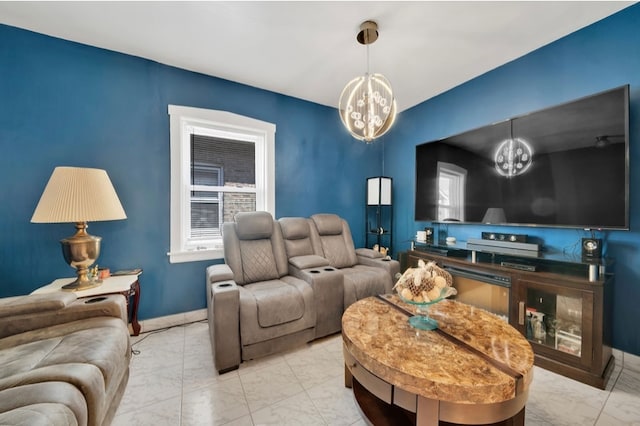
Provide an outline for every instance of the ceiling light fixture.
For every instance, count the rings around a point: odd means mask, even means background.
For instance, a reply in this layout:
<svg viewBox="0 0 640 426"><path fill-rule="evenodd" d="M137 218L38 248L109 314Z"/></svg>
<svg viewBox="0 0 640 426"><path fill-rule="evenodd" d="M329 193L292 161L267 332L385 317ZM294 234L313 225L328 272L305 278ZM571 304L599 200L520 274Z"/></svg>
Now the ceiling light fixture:
<svg viewBox="0 0 640 426"><path fill-rule="evenodd" d="M369 74L369 45L376 41L378 37L377 24L372 21L366 21L361 24L359 33L356 38L359 43L365 45L367 49L367 72L362 76L356 77L347 84L342 92L339 102L339 111L341 119L346 128L354 138L370 143L376 138L382 136L391 128L396 116L396 104L391 85L387 79L380 73Z"/></svg>

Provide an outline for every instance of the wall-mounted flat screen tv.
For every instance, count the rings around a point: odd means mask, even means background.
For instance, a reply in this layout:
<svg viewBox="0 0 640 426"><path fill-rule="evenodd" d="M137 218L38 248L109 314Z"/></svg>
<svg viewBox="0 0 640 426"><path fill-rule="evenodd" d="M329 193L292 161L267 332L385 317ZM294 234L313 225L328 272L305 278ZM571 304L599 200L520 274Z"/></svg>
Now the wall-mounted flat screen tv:
<svg viewBox="0 0 640 426"><path fill-rule="evenodd" d="M417 221L480 223L596 229L629 229L629 86L625 85L573 101L476 129L443 139L416 146L416 176L415 217Z"/></svg>

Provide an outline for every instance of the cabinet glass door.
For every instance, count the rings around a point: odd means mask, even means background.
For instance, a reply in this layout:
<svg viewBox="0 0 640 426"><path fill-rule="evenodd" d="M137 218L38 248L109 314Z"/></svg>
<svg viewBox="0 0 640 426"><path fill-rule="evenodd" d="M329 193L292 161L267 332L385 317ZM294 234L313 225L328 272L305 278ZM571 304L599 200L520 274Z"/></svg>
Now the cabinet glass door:
<svg viewBox="0 0 640 426"><path fill-rule="evenodd" d="M531 341L577 357L582 357L582 317L583 313L581 296L570 296L551 293L537 288L527 287L526 292L526 314L525 323L526 337Z"/></svg>

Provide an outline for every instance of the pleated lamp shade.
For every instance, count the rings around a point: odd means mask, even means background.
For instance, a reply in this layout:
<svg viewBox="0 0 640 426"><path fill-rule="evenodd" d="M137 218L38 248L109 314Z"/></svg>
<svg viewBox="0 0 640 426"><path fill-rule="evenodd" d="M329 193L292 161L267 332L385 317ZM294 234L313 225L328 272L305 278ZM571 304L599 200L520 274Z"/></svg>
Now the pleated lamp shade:
<svg viewBox="0 0 640 426"><path fill-rule="evenodd" d="M31 219L31 223L62 223L104 221L126 219L126 215L118 197L106 171L101 169L70 167L56 167L53 172L47 184Z"/></svg>

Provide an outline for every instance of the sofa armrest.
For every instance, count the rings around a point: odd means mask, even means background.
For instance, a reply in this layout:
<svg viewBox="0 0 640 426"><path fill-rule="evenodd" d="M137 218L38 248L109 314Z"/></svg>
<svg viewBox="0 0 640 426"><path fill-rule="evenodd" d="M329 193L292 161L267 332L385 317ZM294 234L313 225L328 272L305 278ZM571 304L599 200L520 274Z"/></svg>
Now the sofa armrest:
<svg viewBox="0 0 640 426"><path fill-rule="evenodd" d="M300 270L304 269L321 267L325 266L329 266L329 262L326 258L316 255L306 255L302 256L296 256L289 259L289 265Z"/></svg>
<svg viewBox="0 0 640 426"><path fill-rule="evenodd" d="M206 270L206 283L213 283L225 281L234 281L234 276L233 272L230 267L226 264L216 264L214 265L210 265Z"/></svg>
<svg viewBox="0 0 640 426"><path fill-rule="evenodd" d="M212 281L225 276L224 266L231 272L227 265L214 265L207 269L207 282L206 286L207 296L207 311L211 346L216 370L221 374L238 368L241 361L240 316L240 308L239 287L232 279Z"/></svg>
<svg viewBox="0 0 640 426"><path fill-rule="evenodd" d="M121 295L113 295L97 296L92 298L78 299L74 293L54 293L23 296L15 298L11 301L12 308L6 307L0 308L10 310L14 315L0 316L0 338L47 327L95 317L107 316L120 318L127 324L127 318L126 299Z"/></svg>
<svg viewBox="0 0 640 426"><path fill-rule="evenodd" d="M357 249L356 250L356 254L359 258L361 257L373 259L384 258L385 256L381 253L375 250L367 248L359 248Z"/></svg>
<svg viewBox="0 0 640 426"><path fill-rule="evenodd" d="M314 302L316 306L316 338L335 333L341 330L341 320L344 309L344 277L343 272L336 268L329 266L321 266L302 269L296 267L290 263L289 266L289 274L304 281L310 285L313 290L314 298Z"/></svg>
<svg viewBox="0 0 640 426"><path fill-rule="evenodd" d="M71 292L54 292L56 293L38 294L23 296L9 297L0 299L0 318L11 317L17 315L36 313L40 313L46 311L54 311L65 307L77 299L76 295Z"/></svg>

